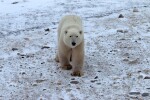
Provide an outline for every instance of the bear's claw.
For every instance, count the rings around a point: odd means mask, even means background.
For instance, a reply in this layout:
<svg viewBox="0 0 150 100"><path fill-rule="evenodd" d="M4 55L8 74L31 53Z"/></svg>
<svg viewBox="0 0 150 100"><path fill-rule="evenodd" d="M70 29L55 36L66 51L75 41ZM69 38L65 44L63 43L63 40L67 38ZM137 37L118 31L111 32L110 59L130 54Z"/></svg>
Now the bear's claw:
<svg viewBox="0 0 150 100"><path fill-rule="evenodd" d="M81 77L82 75L81 71L75 71L70 74L73 76L77 76Z"/></svg>
<svg viewBox="0 0 150 100"><path fill-rule="evenodd" d="M66 65L62 67L62 69L67 70L71 70L72 68L73 67L69 64L70 65Z"/></svg>

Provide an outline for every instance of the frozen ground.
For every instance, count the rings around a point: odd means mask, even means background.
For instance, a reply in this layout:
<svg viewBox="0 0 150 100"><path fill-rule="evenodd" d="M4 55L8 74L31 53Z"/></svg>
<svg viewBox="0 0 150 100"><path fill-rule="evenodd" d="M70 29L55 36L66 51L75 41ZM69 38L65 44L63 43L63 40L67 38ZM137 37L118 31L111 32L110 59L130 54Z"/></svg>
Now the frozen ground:
<svg viewBox="0 0 150 100"><path fill-rule="evenodd" d="M0 100L150 100L150 5L150 0L75 0L4 0L0 0ZM71 71L66 71L59 68L59 64L54 61L55 54L57 47L57 35L56 35L58 23L61 17L66 14L76 14L82 17L84 23L85 37L85 50L86 52L85 57L84 76L80 77L73 77L70 75ZM121 13L124 18L117 18ZM50 31L44 30L49 29Z"/></svg>

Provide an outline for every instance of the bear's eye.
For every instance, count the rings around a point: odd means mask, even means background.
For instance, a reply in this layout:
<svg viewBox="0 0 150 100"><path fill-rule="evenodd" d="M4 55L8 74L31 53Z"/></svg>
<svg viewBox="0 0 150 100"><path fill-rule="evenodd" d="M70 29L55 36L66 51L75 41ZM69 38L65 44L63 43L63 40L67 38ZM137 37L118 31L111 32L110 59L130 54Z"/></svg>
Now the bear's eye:
<svg viewBox="0 0 150 100"><path fill-rule="evenodd" d="M67 31L65 31L65 34L67 34Z"/></svg>
<svg viewBox="0 0 150 100"><path fill-rule="evenodd" d="M70 37L72 37L71 35Z"/></svg>
<svg viewBox="0 0 150 100"><path fill-rule="evenodd" d="M82 31L79 31L80 34L82 34Z"/></svg>
<svg viewBox="0 0 150 100"><path fill-rule="evenodd" d="M78 37L77 35L76 38Z"/></svg>

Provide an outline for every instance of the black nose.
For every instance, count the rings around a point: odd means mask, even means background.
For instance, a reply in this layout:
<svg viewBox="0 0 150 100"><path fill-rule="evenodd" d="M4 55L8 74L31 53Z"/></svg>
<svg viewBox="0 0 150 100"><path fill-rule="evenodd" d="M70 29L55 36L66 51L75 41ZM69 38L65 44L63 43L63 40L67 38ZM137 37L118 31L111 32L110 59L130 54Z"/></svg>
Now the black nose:
<svg viewBox="0 0 150 100"><path fill-rule="evenodd" d="M72 45L75 46L77 44L74 42L72 42Z"/></svg>

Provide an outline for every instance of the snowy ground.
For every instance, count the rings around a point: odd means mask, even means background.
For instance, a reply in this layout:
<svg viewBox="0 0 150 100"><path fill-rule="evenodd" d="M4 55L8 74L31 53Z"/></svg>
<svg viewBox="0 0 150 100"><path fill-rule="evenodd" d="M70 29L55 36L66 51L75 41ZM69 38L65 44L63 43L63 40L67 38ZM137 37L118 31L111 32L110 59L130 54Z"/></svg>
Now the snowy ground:
<svg viewBox="0 0 150 100"><path fill-rule="evenodd" d="M150 5L150 0L75 0L4 0L0 0L0 100L150 100ZM85 37L85 57L84 76L80 77L73 77L70 75L71 71L66 71L59 68L59 64L54 61L55 54L57 47L57 30L58 22L62 16L67 14L76 14L82 17L84 23ZM117 18L121 13L124 18ZM51 30L49 32L45 29Z"/></svg>

